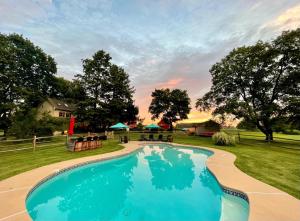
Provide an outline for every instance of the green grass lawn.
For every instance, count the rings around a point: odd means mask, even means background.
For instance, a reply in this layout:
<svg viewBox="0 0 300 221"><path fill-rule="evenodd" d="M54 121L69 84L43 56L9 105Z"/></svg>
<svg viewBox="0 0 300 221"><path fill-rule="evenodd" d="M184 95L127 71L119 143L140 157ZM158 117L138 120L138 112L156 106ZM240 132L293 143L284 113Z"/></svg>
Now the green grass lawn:
<svg viewBox="0 0 300 221"><path fill-rule="evenodd" d="M228 151L236 155L237 157L235 164L239 169L251 176L286 192L300 199L300 142L290 141L275 141L270 144L262 140L258 140L242 138L240 143L235 146L223 147L213 145L210 138L206 138L194 136L187 138L181 135L177 135L173 141L177 143L196 145L207 147L211 147Z"/></svg>
<svg viewBox="0 0 300 221"><path fill-rule="evenodd" d="M78 158L88 156L110 152L122 149L123 148L120 144L119 146L117 141L112 140L103 142L103 147L87 151L77 152L71 152L66 150L64 142L64 139L58 139L53 142L46 144L37 145L36 151L33 151L32 149L20 151L8 152L4 153L0 153L0 180L4 179L17 174L39 167L49 164L66 160Z"/></svg>
<svg viewBox="0 0 300 221"><path fill-rule="evenodd" d="M174 133L174 142L184 144L196 145L200 146L217 148L231 152L237 156L235 163L236 166L249 175L253 177L278 188L300 199L300 146L299 135L289 135L287 136L295 141L276 139L276 133L274 142L268 143L263 140L265 138L255 138L241 135L241 142L235 146L225 147L221 147L213 145L211 138L207 138L195 136L188 136L182 133ZM37 167L65 160L86 156L104 153L121 149L122 148L117 141L118 135L116 135L116 140L104 141L103 148L80 152L68 152L64 146L64 138L62 137L47 143L40 144L35 152L28 150L4 153L0 153L0 179L4 179L19 173L30 170ZM130 138L135 141L140 135L136 133L130 133ZM1 143L0 150L10 149L12 148ZM17 143L12 147L17 148L22 147L21 143ZM29 147L33 144L29 142L25 144Z"/></svg>

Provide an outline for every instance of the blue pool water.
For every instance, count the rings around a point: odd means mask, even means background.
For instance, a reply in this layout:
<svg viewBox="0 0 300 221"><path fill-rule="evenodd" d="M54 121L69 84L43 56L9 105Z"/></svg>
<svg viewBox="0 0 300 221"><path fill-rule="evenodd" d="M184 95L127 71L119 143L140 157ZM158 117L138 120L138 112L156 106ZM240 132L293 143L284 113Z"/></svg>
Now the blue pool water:
<svg viewBox="0 0 300 221"><path fill-rule="evenodd" d="M28 212L34 221L162 221L227 221L246 221L248 217L248 203L243 199L224 193L216 180L208 170L205 163L211 153L204 150L179 147L174 148L165 145L149 145L130 155L112 160L84 165L60 174L48 180L33 191L27 199L26 204Z"/></svg>

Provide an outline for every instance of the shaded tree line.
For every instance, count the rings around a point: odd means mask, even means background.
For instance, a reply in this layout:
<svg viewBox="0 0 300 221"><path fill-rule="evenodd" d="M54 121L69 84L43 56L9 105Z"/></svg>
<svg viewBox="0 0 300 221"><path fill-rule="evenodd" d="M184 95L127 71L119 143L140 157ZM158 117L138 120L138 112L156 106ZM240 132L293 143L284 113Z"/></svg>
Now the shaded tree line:
<svg viewBox="0 0 300 221"><path fill-rule="evenodd" d="M94 54L92 58L84 59L83 62L83 74L76 75L76 80L82 87L85 93L85 98L78 102L76 113L78 120L89 122L90 128L94 131L98 129L104 129L116 122L127 122L136 120L139 110L134 104L133 96L134 88L130 86L129 76L124 69L112 63L110 55L104 51L100 50Z"/></svg>
<svg viewBox="0 0 300 221"><path fill-rule="evenodd" d="M276 125L281 121L292 124L294 127L299 128L300 116L300 28L295 30L283 32L280 36L270 42L258 41L255 45L236 48L229 53L225 58L213 65L210 71L212 78L212 86L209 92L205 94L202 98L198 99L196 106L202 111L212 110L214 116L221 116L232 115L238 119L242 119L249 125L255 125L258 129L264 133L268 141L273 140L273 132Z"/></svg>
<svg viewBox="0 0 300 221"><path fill-rule="evenodd" d="M29 40L18 34L12 34L6 35L0 33L0 127L4 132L5 137L8 132L25 137L32 133L43 130L41 127L49 125L55 125L59 127L59 122L53 123L55 120L46 114L42 119L37 119L37 109L41 103L49 97L57 98L75 104L76 108L75 114L78 116L78 120L83 121L90 125L90 129L94 130L107 127L113 123L119 121L126 122L135 119L138 113L138 109L134 104L133 98L134 88L130 86L130 82L128 74L120 67L111 63L111 58L107 52L99 51L90 59L83 60L83 74L76 76L74 80L67 80L61 77L56 76L57 70L56 63L52 56L46 54L42 49L35 45ZM17 128L24 128L25 124L27 133Z"/></svg>

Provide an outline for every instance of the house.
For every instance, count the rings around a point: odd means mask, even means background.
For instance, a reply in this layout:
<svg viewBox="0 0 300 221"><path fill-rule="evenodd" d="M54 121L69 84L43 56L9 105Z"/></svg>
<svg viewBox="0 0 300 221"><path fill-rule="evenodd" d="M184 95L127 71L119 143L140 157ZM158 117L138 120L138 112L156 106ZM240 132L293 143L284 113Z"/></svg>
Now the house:
<svg viewBox="0 0 300 221"><path fill-rule="evenodd" d="M215 133L220 131L221 127L222 126L218 123L212 120L207 120L209 121L206 121L198 123L181 123L177 124L177 128L182 129L186 131L190 134L193 134L201 136L211 136Z"/></svg>
<svg viewBox="0 0 300 221"><path fill-rule="evenodd" d="M162 129L166 130L170 129L170 125L166 123L165 122L163 119L161 119L158 124L158 127L159 125Z"/></svg>
<svg viewBox="0 0 300 221"><path fill-rule="evenodd" d="M41 104L38 109L38 116L40 117L43 115L41 114L48 113L50 116L55 117L64 118L68 118L70 117L72 112L75 110L74 105L71 104L67 102L53 98L49 98Z"/></svg>
<svg viewBox="0 0 300 221"><path fill-rule="evenodd" d="M127 126L128 125L130 129L133 129L137 127L137 122L138 121L135 120L127 122Z"/></svg>

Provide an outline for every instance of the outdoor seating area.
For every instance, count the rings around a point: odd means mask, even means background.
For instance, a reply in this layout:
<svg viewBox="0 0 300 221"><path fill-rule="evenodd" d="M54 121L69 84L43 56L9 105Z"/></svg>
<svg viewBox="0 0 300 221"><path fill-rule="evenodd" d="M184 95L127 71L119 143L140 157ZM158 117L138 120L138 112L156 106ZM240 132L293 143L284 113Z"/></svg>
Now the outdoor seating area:
<svg viewBox="0 0 300 221"><path fill-rule="evenodd" d="M71 151L75 152L87 150L94 149L101 147L102 147L102 141L101 137L95 136L93 137L89 137L83 138L85 137L80 137L76 139L72 139L68 144L67 146L69 151Z"/></svg>
<svg viewBox="0 0 300 221"><path fill-rule="evenodd" d="M121 136L119 137L120 143L128 143L129 139L128 136Z"/></svg>
<svg viewBox="0 0 300 221"><path fill-rule="evenodd" d="M173 136L171 135L164 136L163 134L159 134L157 138L155 138L154 134L149 134L148 139L147 136L145 134L141 134L140 139L139 137L139 141L154 141L169 142L173 142Z"/></svg>

